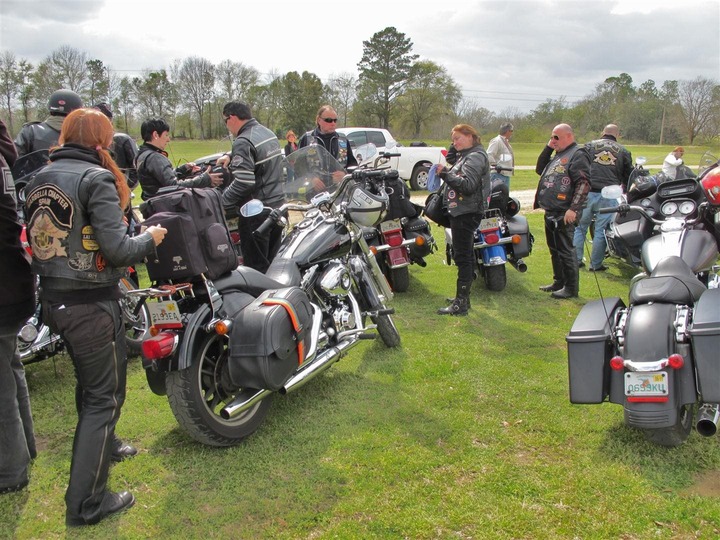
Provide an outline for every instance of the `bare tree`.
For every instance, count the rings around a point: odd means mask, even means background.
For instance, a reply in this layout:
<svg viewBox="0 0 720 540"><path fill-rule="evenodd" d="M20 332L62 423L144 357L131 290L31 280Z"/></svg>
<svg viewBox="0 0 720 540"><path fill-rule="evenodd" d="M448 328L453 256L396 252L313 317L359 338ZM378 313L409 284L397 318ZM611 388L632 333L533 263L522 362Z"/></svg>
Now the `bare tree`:
<svg viewBox="0 0 720 540"><path fill-rule="evenodd" d="M0 87L7 112L8 128L11 133L13 132L13 125L12 102L14 98L20 91L20 83L17 72L18 64L15 55L10 51L3 51L0 55Z"/></svg>
<svg viewBox="0 0 720 540"><path fill-rule="evenodd" d="M234 62L230 60L224 60L215 67L215 77L218 88L219 95L228 100L245 100L250 88L257 86L259 79L259 73L255 68L249 67L239 62Z"/></svg>
<svg viewBox="0 0 720 540"><path fill-rule="evenodd" d="M335 110L342 119L341 126L347 126L349 114L357 95L357 78L349 73L343 73L339 75L331 77L327 85L330 93L330 101L334 106Z"/></svg>
<svg viewBox="0 0 720 540"><path fill-rule="evenodd" d="M177 75L176 82L181 100L196 112L200 129L200 135L201 139L205 139L204 115L206 107L211 100L214 94L215 79L214 76L214 66L210 61L203 58L195 57L190 57L182 61Z"/></svg>
<svg viewBox="0 0 720 540"><path fill-rule="evenodd" d="M720 95L717 81L701 77L697 78L691 81L680 81L678 87L678 102L681 108L683 124L688 138L689 144L692 145L695 138L705 127L711 124L714 114L717 109L717 100Z"/></svg>

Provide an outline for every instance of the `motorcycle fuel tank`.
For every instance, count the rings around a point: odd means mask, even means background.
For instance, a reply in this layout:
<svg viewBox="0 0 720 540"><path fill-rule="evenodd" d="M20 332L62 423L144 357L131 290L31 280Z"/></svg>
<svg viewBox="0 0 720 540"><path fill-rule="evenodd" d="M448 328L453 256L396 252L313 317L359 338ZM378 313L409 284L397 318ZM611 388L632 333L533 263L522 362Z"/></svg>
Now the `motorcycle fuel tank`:
<svg viewBox="0 0 720 540"><path fill-rule="evenodd" d="M310 219L306 219L297 224L284 240L276 257L293 260L299 267L304 268L329 260L341 257L349 252L352 244L349 231L345 225L336 221L328 220L316 222Z"/></svg>
<svg viewBox="0 0 720 540"><path fill-rule="evenodd" d="M678 230L678 231L660 234L649 239L642 245L642 264L648 273L652 272L661 259L673 255L681 257L692 269L694 273L709 269L718 257L717 245L712 234L704 230Z"/></svg>

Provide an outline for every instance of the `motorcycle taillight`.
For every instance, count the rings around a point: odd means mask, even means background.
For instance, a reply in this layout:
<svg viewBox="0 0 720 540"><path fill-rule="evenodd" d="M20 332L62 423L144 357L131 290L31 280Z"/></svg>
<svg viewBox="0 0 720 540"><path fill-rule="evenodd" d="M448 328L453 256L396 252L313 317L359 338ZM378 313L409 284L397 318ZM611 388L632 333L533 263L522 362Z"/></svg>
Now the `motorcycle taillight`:
<svg viewBox="0 0 720 540"><path fill-rule="evenodd" d="M175 348L177 340L176 334L168 332L162 332L151 338L144 340L142 344L142 356L148 360L158 360L166 357L172 354Z"/></svg>

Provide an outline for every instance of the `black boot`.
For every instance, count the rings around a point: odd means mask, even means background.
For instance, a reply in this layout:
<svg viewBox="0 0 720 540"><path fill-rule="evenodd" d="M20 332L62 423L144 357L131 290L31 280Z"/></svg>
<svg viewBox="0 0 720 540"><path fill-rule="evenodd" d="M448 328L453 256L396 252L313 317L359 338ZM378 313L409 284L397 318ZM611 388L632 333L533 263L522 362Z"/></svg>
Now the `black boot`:
<svg viewBox="0 0 720 540"><path fill-rule="evenodd" d="M544 292L552 292L561 290L563 288L563 284L557 280L552 282L552 284L540 286L539 289L540 290Z"/></svg>
<svg viewBox="0 0 720 540"><path fill-rule="evenodd" d="M456 287L457 293L455 298L449 306L439 309L436 313L444 315L466 316L470 307L469 296L472 282L458 281Z"/></svg>

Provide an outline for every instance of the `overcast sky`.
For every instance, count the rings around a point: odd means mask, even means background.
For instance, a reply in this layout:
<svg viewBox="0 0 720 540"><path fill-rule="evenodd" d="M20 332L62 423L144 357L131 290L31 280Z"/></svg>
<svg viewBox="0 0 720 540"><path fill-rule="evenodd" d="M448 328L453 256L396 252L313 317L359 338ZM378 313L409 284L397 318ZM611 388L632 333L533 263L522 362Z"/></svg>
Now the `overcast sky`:
<svg viewBox="0 0 720 540"><path fill-rule="evenodd" d="M298 0L269 2L200 0L194 2L162 0L0 0L0 48L37 64L61 45L68 45L102 61L120 75L137 75L141 70L168 68L172 60L196 55L217 63L227 58L255 68L263 74L310 71L326 82L331 75L355 74L362 55L362 42L390 25L413 41L413 52L446 68L469 100L498 113L511 106L526 113L547 99L565 97L571 103L591 93L605 78L628 72L636 86L651 78L659 88L665 80L705 78L720 79L720 0L467 0L463 2L395 0L355 2Z"/></svg>

